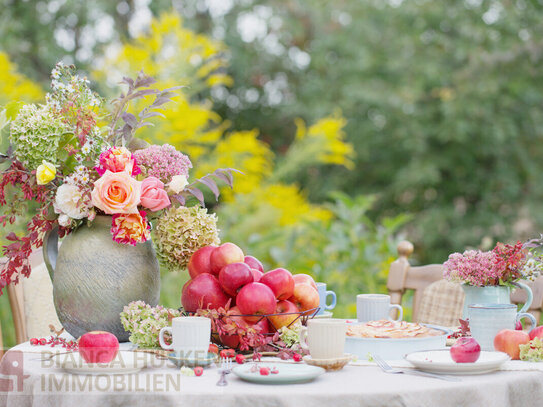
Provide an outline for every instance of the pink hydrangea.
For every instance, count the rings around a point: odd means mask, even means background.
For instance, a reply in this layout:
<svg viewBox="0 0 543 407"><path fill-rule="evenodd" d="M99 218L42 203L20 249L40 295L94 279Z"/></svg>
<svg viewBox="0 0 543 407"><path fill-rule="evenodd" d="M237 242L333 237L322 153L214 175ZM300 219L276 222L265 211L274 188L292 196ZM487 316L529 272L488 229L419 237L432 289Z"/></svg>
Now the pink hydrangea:
<svg viewBox="0 0 543 407"><path fill-rule="evenodd" d="M141 173L141 170L137 164L134 156L126 147L113 147L103 152L102 152L99 158L99 165L95 167L97 173L101 176L108 170L114 173L126 171L135 176Z"/></svg>
<svg viewBox="0 0 543 407"><path fill-rule="evenodd" d="M141 150L136 151L134 155L138 164L142 169L143 173L147 176L152 176L161 180L164 184L168 184L174 176L183 175L188 178L188 173L192 166L190 159L185 155L178 151L171 145L166 144L162 145L153 145Z"/></svg>
<svg viewBox="0 0 543 407"><path fill-rule="evenodd" d="M450 255L448 259L444 264L444 278L450 281L462 283L474 286L479 286L498 285L500 277L502 277L502 272L496 265L496 257L495 253L488 251L484 252L476 250L469 250L462 253L454 253Z"/></svg>

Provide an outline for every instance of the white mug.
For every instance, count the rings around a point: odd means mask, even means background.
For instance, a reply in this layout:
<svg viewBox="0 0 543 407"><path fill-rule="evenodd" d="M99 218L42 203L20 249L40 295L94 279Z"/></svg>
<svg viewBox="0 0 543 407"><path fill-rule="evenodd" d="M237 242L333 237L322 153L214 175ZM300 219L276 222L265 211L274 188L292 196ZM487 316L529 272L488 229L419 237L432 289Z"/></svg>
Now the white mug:
<svg viewBox="0 0 543 407"><path fill-rule="evenodd" d="M344 355L345 340L347 328L347 324L345 320L335 319L312 319L307 321L307 327L303 327L300 336L300 340L301 346L304 350L308 350L313 359L329 359L343 357Z"/></svg>
<svg viewBox="0 0 543 407"><path fill-rule="evenodd" d="M401 321L403 317L403 308L397 304L390 304L390 296L382 294L359 294L357 297L357 318L358 322L366 322L386 319L393 320L390 317L390 310L396 308L399 312L399 317L394 321Z"/></svg>
<svg viewBox="0 0 543 407"><path fill-rule="evenodd" d="M533 327L537 326L535 317L528 313L523 313L517 312L517 306L514 304L472 304L468 306L469 325L472 336L479 344L482 350L489 351L494 351L494 339L498 332L504 329L515 329L516 322L523 318L529 318Z"/></svg>
<svg viewBox="0 0 543 407"><path fill-rule="evenodd" d="M211 332L211 319L204 317L191 316L187 317L181 317L173 318L171 327L165 327L160 330L159 337L159 342L162 348L166 350L172 350L181 357L198 359L207 356L210 342ZM172 345L167 345L164 340L164 333L169 332L172 338Z"/></svg>

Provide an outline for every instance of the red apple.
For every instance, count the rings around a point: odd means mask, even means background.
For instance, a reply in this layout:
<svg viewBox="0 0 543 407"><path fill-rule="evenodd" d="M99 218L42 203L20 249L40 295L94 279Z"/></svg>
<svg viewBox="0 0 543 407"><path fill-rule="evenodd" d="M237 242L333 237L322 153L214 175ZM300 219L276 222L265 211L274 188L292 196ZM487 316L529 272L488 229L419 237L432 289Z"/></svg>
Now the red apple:
<svg viewBox="0 0 543 407"><path fill-rule="evenodd" d="M190 312L194 312L198 309L203 308L217 309L226 305L229 299L222 289L217 278L210 274L204 273L205 274L200 274L193 279L188 281L183 287L181 300L184 310Z"/></svg>
<svg viewBox="0 0 543 407"><path fill-rule="evenodd" d="M320 302L318 291L308 284L303 283L295 285L293 295L288 300L294 303L300 311L306 311L318 307Z"/></svg>
<svg viewBox="0 0 543 407"><path fill-rule="evenodd" d="M251 271L253 275L254 281L255 282L260 282L261 279L264 274L264 273L259 270L251 268Z"/></svg>
<svg viewBox="0 0 543 407"><path fill-rule="evenodd" d="M293 280L294 278L295 285L305 283L303 284L308 284L312 286L315 290L318 290L316 284L314 280L311 276L301 273L303 274L297 274L293 275Z"/></svg>
<svg viewBox="0 0 543 407"><path fill-rule="evenodd" d="M217 275L218 275L221 269L225 266L232 263L244 262L244 255L241 249L236 245L232 243L224 243L218 247L213 250L210 256L211 273Z"/></svg>
<svg viewBox="0 0 543 407"><path fill-rule="evenodd" d="M199 248L191 257L188 264L188 270L191 278L195 278L198 275L204 273L211 273L210 255L217 246L212 245Z"/></svg>
<svg viewBox="0 0 543 407"><path fill-rule="evenodd" d="M292 274L287 270L283 268L278 268L273 270L269 271L262 276L260 282L270 287L278 300L284 300L292 296L294 289L295 283Z"/></svg>
<svg viewBox="0 0 543 407"><path fill-rule="evenodd" d="M520 350L519 345L528 343L530 341L530 337L527 332L509 329L504 329L497 333L494 339L494 346L495 350L507 353L513 360L519 360Z"/></svg>
<svg viewBox="0 0 543 407"><path fill-rule="evenodd" d="M116 357L119 347L118 339L112 333L104 331L93 331L83 334L80 338L78 344L79 352L83 359L88 363L109 363Z"/></svg>
<svg viewBox="0 0 543 407"><path fill-rule="evenodd" d="M219 282L224 291L231 296L235 297L242 286L243 286L254 281L253 273L248 265L240 262L241 263L231 263L222 268L219 273Z"/></svg>
<svg viewBox="0 0 543 407"><path fill-rule="evenodd" d="M282 315L272 315L268 317L273 326L278 330L284 326L289 326L293 322L299 317L299 310L295 304L287 300L282 300L277 303L275 314L284 314Z"/></svg>
<svg viewBox="0 0 543 407"><path fill-rule="evenodd" d="M259 315L271 314L275 312L276 304L276 299L274 293L267 285L257 282L252 282L242 287L237 296L236 303L242 313L246 315L255 315L253 316L243 317L250 322L255 322L260 319Z"/></svg>
<svg viewBox="0 0 543 407"><path fill-rule="evenodd" d="M262 264L259 260L252 256L248 255L246 257L245 255L244 261L250 268L258 270L263 273L264 273L264 269Z"/></svg>
<svg viewBox="0 0 543 407"><path fill-rule="evenodd" d="M451 348L450 351L451 358L457 363L473 363L477 361L480 355L481 350L480 346L477 341L473 338L461 337L456 342Z"/></svg>
<svg viewBox="0 0 543 407"><path fill-rule="evenodd" d="M529 332L529 336L530 340L532 340L537 337L538 338L543 339L543 326L540 326L536 327Z"/></svg>

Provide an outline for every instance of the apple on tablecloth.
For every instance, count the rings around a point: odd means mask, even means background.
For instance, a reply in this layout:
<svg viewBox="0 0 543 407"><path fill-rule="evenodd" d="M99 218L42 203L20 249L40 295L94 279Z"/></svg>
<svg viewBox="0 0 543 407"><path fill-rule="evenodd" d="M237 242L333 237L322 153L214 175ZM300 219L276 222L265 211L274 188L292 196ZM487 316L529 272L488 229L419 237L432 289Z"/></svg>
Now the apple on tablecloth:
<svg viewBox="0 0 543 407"><path fill-rule="evenodd" d="M508 329L504 329L497 333L494 339L494 346L495 350L507 353L511 358L513 360L520 360L520 350L519 345L528 343L530 340L529 334L523 331Z"/></svg>
<svg viewBox="0 0 543 407"><path fill-rule="evenodd" d="M534 328L529 332L529 336L530 340L532 340L536 338L536 337L542 339L543 339L543 326L538 326Z"/></svg>
<svg viewBox="0 0 543 407"><path fill-rule="evenodd" d="M84 334L80 337L78 344L79 353L85 362L90 363L110 363L116 356L119 349L119 342L115 335L109 332L103 331L92 331Z"/></svg>

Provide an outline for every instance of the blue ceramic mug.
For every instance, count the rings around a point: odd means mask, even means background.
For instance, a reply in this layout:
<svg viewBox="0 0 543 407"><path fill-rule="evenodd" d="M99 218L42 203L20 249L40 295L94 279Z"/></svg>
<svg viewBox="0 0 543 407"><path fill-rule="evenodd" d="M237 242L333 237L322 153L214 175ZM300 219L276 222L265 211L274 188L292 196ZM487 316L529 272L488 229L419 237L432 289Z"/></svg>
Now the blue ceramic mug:
<svg viewBox="0 0 543 407"><path fill-rule="evenodd" d="M329 310L333 309L336 305L336 294L334 291L326 290L326 283L320 282L316 283L320 299L319 304L319 310L317 315L323 314L325 310ZM332 297L330 305L327 301L329 296Z"/></svg>
<svg viewBox="0 0 543 407"><path fill-rule="evenodd" d="M472 336L479 344L482 350L489 351L494 351L494 339L497 333L504 329L515 329L516 322L523 318L529 318L533 328L537 325L534 316L528 313L521 312L517 312L517 306L513 304L472 304L468 306L469 324Z"/></svg>

